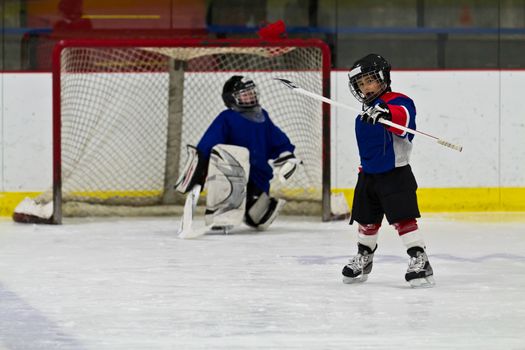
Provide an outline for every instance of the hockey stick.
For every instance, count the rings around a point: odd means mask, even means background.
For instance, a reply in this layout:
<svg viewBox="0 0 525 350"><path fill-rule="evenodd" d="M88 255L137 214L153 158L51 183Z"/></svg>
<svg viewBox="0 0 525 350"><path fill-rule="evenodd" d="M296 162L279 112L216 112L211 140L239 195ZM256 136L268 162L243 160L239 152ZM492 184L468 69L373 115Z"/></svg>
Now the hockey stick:
<svg viewBox="0 0 525 350"><path fill-rule="evenodd" d="M201 185L195 185L192 189L187 195L179 228L178 233L178 237L182 239L189 238L193 238L201 234L195 232L192 228L193 216L195 211L201 189Z"/></svg>
<svg viewBox="0 0 525 350"><path fill-rule="evenodd" d="M284 79L280 78L273 78L279 81L289 88L296 92L330 104L336 106L358 113L363 113L356 108L350 106L330 99L303 89L299 87L289 80ZM417 130L411 129L384 119L379 117L378 122L415 135L420 135L429 138L434 139L439 144L444 146L455 150L461 152L463 147L444 140L434 136Z"/></svg>

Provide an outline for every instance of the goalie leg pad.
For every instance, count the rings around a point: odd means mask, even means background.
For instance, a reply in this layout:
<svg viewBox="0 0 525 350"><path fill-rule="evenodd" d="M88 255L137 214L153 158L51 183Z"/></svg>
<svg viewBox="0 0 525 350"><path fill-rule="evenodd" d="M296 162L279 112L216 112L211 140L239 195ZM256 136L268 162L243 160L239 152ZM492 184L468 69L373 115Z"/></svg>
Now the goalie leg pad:
<svg viewBox="0 0 525 350"><path fill-rule="evenodd" d="M195 185L199 185L203 186L206 176L206 169L208 161L201 156L195 146L187 145L187 159L184 168L179 177L175 186L176 191L184 194L190 191Z"/></svg>
<svg viewBox="0 0 525 350"><path fill-rule="evenodd" d="M254 196L250 201L245 217L245 221L247 225L257 228L259 230L266 230L273 222L286 202L285 200L270 197L263 191L258 197Z"/></svg>
<svg viewBox="0 0 525 350"><path fill-rule="evenodd" d="M212 149L208 171L207 186L208 191L207 196L205 218L206 225L217 226L228 226L241 224L246 206L246 190L249 173L249 152L246 148L238 146L219 144Z"/></svg>

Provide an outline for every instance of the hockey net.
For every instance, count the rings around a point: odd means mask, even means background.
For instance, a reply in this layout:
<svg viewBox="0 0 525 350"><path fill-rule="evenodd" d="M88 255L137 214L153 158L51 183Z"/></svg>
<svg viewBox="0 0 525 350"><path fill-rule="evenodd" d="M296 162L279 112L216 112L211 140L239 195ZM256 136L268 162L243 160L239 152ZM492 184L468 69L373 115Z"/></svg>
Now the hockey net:
<svg viewBox="0 0 525 350"><path fill-rule="evenodd" d="M60 223L63 216L123 215L148 215L180 213L183 197L173 189L186 157L186 144L195 145L216 115L225 109L221 96L223 84L232 75L247 75L255 81L259 89L261 105L268 111L273 121L286 132L296 147L296 156L304 161L304 167L285 185L272 181L272 195L288 199L288 213L325 215L329 182L329 161L323 160L329 141L326 135L328 112L322 103L292 92L275 80L276 77L290 79L303 88L321 95L327 95L329 83L329 51L324 43L315 40L307 41L282 40L271 42L253 40L221 41L191 40L137 41L93 40L62 42L55 48L53 73L54 117L54 144L53 189L33 200L37 205L46 207L52 223ZM28 222L28 216L19 216L15 210L15 220Z"/></svg>

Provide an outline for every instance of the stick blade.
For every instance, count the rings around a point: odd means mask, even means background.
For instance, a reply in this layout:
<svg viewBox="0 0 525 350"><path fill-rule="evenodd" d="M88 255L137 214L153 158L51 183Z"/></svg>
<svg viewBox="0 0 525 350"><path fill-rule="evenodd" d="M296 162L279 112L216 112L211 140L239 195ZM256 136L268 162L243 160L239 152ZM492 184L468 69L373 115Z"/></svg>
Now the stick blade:
<svg viewBox="0 0 525 350"><path fill-rule="evenodd" d="M192 228L194 212L196 207L201 187L200 185L195 185L188 195L187 195L179 228L177 233L179 238L184 239L197 237L199 232L196 231Z"/></svg>
<svg viewBox="0 0 525 350"><path fill-rule="evenodd" d="M291 81L286 79L280 78L274 78L274 79L279 81L289 88L294 89L299 88Z"/></svg>
<svg viewBox="0 0 525 350"><path fill-rule="evenodd" d="M205 229L196 229L190 228L189 230L185 230L181 232L178 236L179 239L191 239L199 237L205 234L208 231Z"/></svg>

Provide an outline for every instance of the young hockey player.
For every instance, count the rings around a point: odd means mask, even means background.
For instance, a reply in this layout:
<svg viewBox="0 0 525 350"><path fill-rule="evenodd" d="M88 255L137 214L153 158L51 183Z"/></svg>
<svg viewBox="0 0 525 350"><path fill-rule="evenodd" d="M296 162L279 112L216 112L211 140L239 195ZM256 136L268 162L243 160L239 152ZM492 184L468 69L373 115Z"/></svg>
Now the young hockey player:
<svg viewBox="0 0 525 350"><path fill-rule="evenodd" d="M391 91L390 64L380 55L370 54L355 62L349 74L349 88L354 97L363 104L363 111L356 119L355 129L361 164L354 195L350 224L356 221L358 225L357 243L358 252L343 269L343 283L365 282L372 269L374 254L377 248L378 233L385 215L389 224L394 226L407 249L409 263L405 278L413 287L430 287L434 285L433 271L427 257L425 243L418 229L416 218L420 217L416 194L417 184L409 163L413 135L379 123L381 118L412 129L416 128L416 110L413 101L405 95Z"/></svg>
<svg viewBox="0 0 525 350"><path fill-rule="evenodd" d="M300 162L294 155L295 147L285 133L272 122L267 111L260 106L258 90L253 80L243 76L235 75L227 80L223 86L222 97L227 108L218 115L207 129L196 147L187 146L194 164L190 161L176 187L179 192L186 193L197 184L203 185L208 174L208 191L206 215L208 225L216 223L218 215L226 215L230 212L241 210L245 224L260 230L266 229L274 220L285 201L270 197L270 181L275 170L281 181L285 181L292 176ZM219 219L221 227L225 222Z"/></svg>

